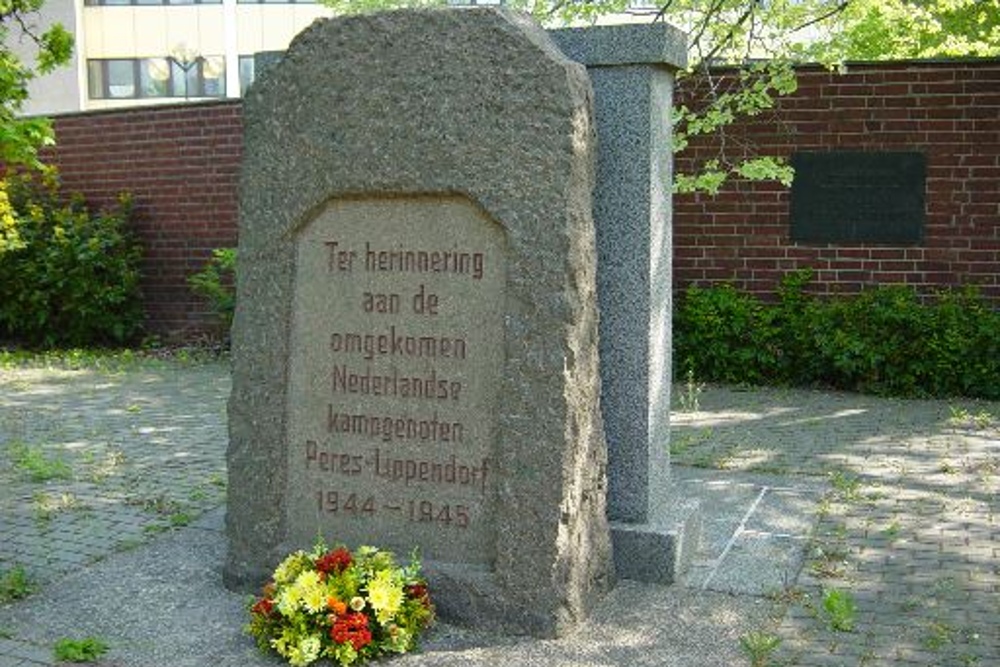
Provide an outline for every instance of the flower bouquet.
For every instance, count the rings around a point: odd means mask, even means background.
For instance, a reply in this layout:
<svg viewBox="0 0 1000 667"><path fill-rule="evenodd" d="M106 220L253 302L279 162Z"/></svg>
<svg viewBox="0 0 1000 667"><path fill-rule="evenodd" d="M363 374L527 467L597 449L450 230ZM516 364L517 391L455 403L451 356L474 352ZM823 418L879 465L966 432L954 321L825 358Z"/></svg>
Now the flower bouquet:
<svg viewBox="0 0 1000 667"><path fill-rule="evenodd" d="M274 650L296 667L308 665L324 657L344 666L393 653L402 654L414 649L419 635L433 620L434 612L429 597L426 580L420 575L420 564L415 552L408 567L397 567L392 553L371 547L361 547L353 553L342 546L331 550L321 542L310 552L298 551L288 556L276 569L262 596L252 601L247 632L254 636L261 651Z"/></svg>

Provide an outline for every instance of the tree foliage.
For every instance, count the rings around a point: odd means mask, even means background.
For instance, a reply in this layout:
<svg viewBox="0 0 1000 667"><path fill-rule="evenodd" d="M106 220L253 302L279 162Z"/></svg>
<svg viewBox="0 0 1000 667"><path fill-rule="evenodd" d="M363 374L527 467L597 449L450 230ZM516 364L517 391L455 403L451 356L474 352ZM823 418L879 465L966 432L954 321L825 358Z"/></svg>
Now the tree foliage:
<svg viewBox="0 0 1000 667"><path fill-rule="evenodd" d="M824 60L881 60L923 58L993 57L1000 55L1000 4L995 0L851 0L829 21L828 38L816 42L803 51L803 57Z"/></svg>
<svg viewBox="0 0 1000 667"><path fill-rule="evenodd" d="M19 115L28 97L28 84L38 74L44 74L69 61L73 44L72 36L58 23L43 31L37 29L34 22L44 0L0 0L0 170L25 166L32 168L42 168L37 155L39 149L54 142L53 132L49 120L44 118L24 118ZM8 195L6 182L0 173L0 257L8 250L18 249L23 246L17 227L17 217ZM27 40L35 45L34 62L26 63L14 46L15 41L23 42Z"/></svg>
<svg viewBox="0 0 1000 667"><path fill-rule="evenodd" d="M45 74L70 60L73 44L72 35L59 23L42 30L37 27L37 19L44 0L0 0L0 162L10 165L21 164L40 167L37 156L38 148L53 142L52 129L47 119L18 117L28 97L28 84L37 74ZM33 58L27 63L15 47L15 42L30 42L33 46Z"/></svg>

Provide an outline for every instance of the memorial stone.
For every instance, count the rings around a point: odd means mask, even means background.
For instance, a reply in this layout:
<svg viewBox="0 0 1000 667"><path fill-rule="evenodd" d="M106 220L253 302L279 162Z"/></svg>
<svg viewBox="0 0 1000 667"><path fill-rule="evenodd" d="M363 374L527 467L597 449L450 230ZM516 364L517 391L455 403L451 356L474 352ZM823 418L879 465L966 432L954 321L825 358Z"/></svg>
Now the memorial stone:
<svg viewBox="0 0 1000 667"><path fill-rule="evenodd" d="M245 101L245 154L241 181L238 303L233 332L233 391L229 406L230 426L227 584L238 589L261 585L285 552L310 546L318 534L348 545L372 544L405 554L419 548L442 616L487 628L552 637L571 629L610 584L613 574L605 501L606 453L599 406L595 245L592 211L594 140L590 83L583 68L565 57L530 19L498 9L397 12L319 21L296 38L286 55L254 84Z"/></svg>

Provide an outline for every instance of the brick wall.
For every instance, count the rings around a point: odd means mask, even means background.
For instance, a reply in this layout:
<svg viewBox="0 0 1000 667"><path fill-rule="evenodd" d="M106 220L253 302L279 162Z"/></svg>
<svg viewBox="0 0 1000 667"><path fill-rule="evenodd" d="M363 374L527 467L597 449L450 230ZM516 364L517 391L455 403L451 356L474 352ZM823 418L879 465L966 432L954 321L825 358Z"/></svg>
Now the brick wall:
<svg viewBox="0 0 1000 667"><path fill-rule="evenodd" d="M814 269L818 278L814 291L822 294L855 293L868 284L905 283L926 294L944 286L975 284L1000 306L1000 61L989 61L853 65L843 75L813 67L800 70L798 92L780 102L776 112L734 129L728 145L749 144L771 154L790 157L793 151L919 151L927 156L926 220L921 244L901 246L874 244L804 244L789 240L789 191L772 184L731 183L716 197L685 195L674 198L675 289L727 281L763 297L772 296L777 282L786 272L807 267ZM678 169L690 168L691 157L713 155L718 149L717 140L696 141L678 160Z"/></svg>
<svg viewBox="0 0 1000 667"><path fill-rule="evenodd" d="M83 192L91 205L99 207L112 203L121 191L132 193L135 203L134 226L144 250L142 288L145 299L148 331L167 339L185 338L212 327L212 318L206 305L192 294L185 279L202 267L214 248L236 246L237 182L242 150L242 107L239 101L215 103L180 105L68 115L55 118L57 145L46 154L48 161L59 166L65 190Z"/></svg>
<svg viewBox="0 0 1000 667"><path fill-rule="evenodd" d="M794 150L914 150L927 154L927 219L922 243L907 246L792 243L789 236L788 192L780 186L735 181L715 197L684 195L674 201L675 288L726 281L763 296L772 295L777 281L787 272L808 266L817 272L816 292L827 294L852 293L874 283L909 283L926 292L946 285L977 284L1000 305L1000 60L955 63L904 63L850 66L845 74L803 68L798 93L781 101L775 113L733 129L730 141L750 142L762 150L789 157ZM237 181L241 150L241 104L237 101L98 112L57 117L55 125L59 144L46 156L60 167L66 188L83 193L93 205L111 202L120 190L133 193L136 204L136 230L144 247L143 282L149 332L168 338L190 336L212 326L208 308L188 290L186 278L201 267L213 248L236 245ZM677 159L682 170L692 155L713 153L713 141L700 141Z"/></svg>

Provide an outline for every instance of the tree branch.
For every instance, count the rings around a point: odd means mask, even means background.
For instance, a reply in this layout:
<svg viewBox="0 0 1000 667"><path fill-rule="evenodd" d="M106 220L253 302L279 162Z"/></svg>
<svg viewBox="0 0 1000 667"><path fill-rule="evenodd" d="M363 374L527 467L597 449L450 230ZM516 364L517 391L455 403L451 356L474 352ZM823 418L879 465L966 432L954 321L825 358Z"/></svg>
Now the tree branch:
<svg viewBox="0 0 1000 667"><path fill-rule="evenodd" d="M708 63L721 51L725 44L734 38L737 28L741 27L748 20L755 15L757 4L755 0L749 0L745 11L736 22L732 25L724 39L720 40L703 60Z"/></svg>
<svg viewBox="0 0 1000 667"><path fill-rule="evenodd" d="M790 29L788 33L791 33L799 31L826 20L846 10L852 0L845 0L834 8L821 16L815 17L796 27Z"/></svg>
<svg viewBox="0 0 1000 667"><path fill-rule="evenodd" d="M661 21L665 21L665 14L670 8L673 4L674 0L667 0L660 8L657 14L653 17L653 22Z"/></svg>

